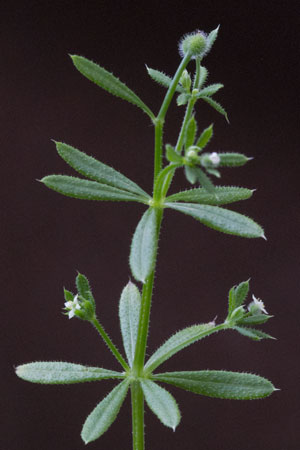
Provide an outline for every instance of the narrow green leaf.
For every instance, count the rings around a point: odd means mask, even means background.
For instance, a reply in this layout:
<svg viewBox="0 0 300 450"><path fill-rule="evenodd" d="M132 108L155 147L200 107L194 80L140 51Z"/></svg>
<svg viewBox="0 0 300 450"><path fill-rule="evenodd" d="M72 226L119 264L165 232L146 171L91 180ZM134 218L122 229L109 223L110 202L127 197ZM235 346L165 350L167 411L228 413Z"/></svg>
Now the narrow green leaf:
<svg viewBox="0 0 300 450"><path fill-rule="evenodd" d="M175 151L174 147L169 144L166 144L166 157L169 162L176 163L178 164L182 163L182 157Z"/></svg>
<svg viewBox="0 0 300 450"><path fill-rule="evenodd" d="M238 307L242 305L246 299L247 296L249 291L249 280L247 280L245 281L240 283L235 289L235 307Z"/></svg>
<svg viewBox="0 0 300 450"><path fill-rule="evenodd" d="M178 106L181 106L187 104L190 98L190 94L184 93L180 93L182 94L178 95L176 101Z"/></svg>
<svg viewBox="0 0 300 450"><path fill-rule="evenodd" d="M204 129L199 138L197 142L196 141L196 146L201 148L202 149L208 144L211 139L213 135L213 124L211 124L208 128Z"/></svg>
<svg viewBox="0 0 300 450"><path fill-rule="evenodd" d="M191 167L186 165L184 167L185 176L188 182L192 183L190 184L195 184L197 180L197 170L195 167Z"/></svg>
<svg viewBox="0 0 300 450"><path fill-rule="evenodd" d="M227 122L229 122L227 114L224 108L217 102L211 98L206 96L202 96L200 97L204 100L218 112L223 115L225 116Z"/></svg>
<svg viewBox="0 0 300 450"><path fill-rule="evenodd" d="M212 205L218 206L235 202L247 199L251 197L254 191L249 189L236 187L229 187L215 186L215 194L211 194L207 192L204 188L198 188L186 190L172 195L167 197L166 200L168 202L174 202L179 201L191 203L196 203Z"/></svg>
<svg viewBox="0 0 300 450"><path fill-rule="evenodd" d="M272 383L268 380L262 377L253 374L224 371L210 370L203 371L169 372L155 375L153 379L164 382L195 393L210 397L225 399L244 400L258 399L266 397L273 393L275 389Z"/></svg>
<svg viewBox="0 0 300 450"><path fill-rule="evenodd" d="M201 89L203 85L204 85L206 81L208 76L208 72L206 68L202 66L200 68L200 74L198 86L195 86L196 88Z"/></svg>
<svg viewBox="0 0 300 450"><path fill-rule="evenodd" d="M205 225L218 231L242 237L253 238L257 238L261 237L265 238L263 230L258 224L251 219L238 213L215 206L205 205L200 205L189 203L184 204L182 203L165 203L165 207L168 207L193 217L201 222Z"/></svg>
<svg viewBox="0 0 300 450"><path fill-rule="evenodd" d="M218 35L218 33L220 25L218 27L208 34L207 39L206 39L209 52L214 43Z"/></svg>
<svg viewBox="0 0 300 450"><path fill-rule="evenodd" d="M152 381L144 379L141 382L142 389L147 403L149 407L152 411L159 419L164 425L171 428L172 428L174 432L176 428L180 421L181 417L179 409L175 399L169 392Z"/></svg>
<svg viewBox="0 0 300 450"><path fill-rule="evenodd" d="M125 352L130 366L131 368L133 363L135 352L139 321L140 312L141 304L141 295L137 287L130 281L123 290L121 296L119 306L119 314L121 330Z"/></svg>
<svg viewBox="0 0 300 450"><path fill-rule="evenodd" d="M197 178L199 182L206 191L211 194L215 194L215 187L208 176L206 175L204 171L199 168L196 168L197 174Z"/></svg>
<svg viewBox="0 0 300 450"><path fill-rule="evenodd" d="M228 316L230 316L235 309L236 307L235 289L236 286L234 286L229 290L228 297Z"/></svg>
<svg viewBox="0 0 300 450"><path fill-rule="evenodd" d="M186 149L193 145L195 138L195 137L197 130L197 124L195 119L194 116L192 116L189 121L187 125L185 137L185 147Z"/></svg>
<svg viewBox="0 0 300 450"><path fill-rule="evenodd" d="M246 317L241 320L238 321L238 324L253 325L257 325L266 323L269 319L273 317L272 315L260 314L255 315Z"/></svg>
<svg viewBox="0 0 300 450"><path fill-rule="evenodd" d="M238 153L218 153L218 154L220 158L220 164L218 165L225 167L236 167L245 165L251 158L249 158L242 154Z"/></svg>
<svg viewBox="0 0 300 450"><path fill-rule="evenodd" d="M155 117L153 113L137 95L122 82L111 73L97 64L83 57L75 55L71 55L72 60L74 64L78 71L91 81L93 82L110 93L127 101L135 105L140 108L153 120Z"/></svg>
<svg viewBox="0 0 300 450"><path fill-rule="evenodd" d="M92 301L95 305L95 302L89 282L87 278L87 277L82 274L78 273L77 277L76 278L76 285L78 293L80 296L87 300L92 300Z"/></svg>
<svg viewBox="0 0 300 450"><path fill-rule="evenodd" d="M206 168L207 173L209 173L209 174L214 176L218 178L221 178L221 173L216 169L211 168L207 167Z"/></svg>
<svg viewBox="0 0 300 450"><path fill-rule="evenodd" d="M277 339L270 335L259 330L254 328L242 327L238 326L234 326L233 329L237 331L241 334L252 339L253 340L258 341L264 339Z"/></svg>
<svg viewBox="0 0 300 450"><path fill-rule="evenodd" d="M191 326L179 331L173 335L153 353L154 354L150 357L145 366L145 370L149 373L151 372L165 361L181 350L188 346L213 333L219 331L219 326L216 326L214 322L209 322L211 323L195 325Z"/></svg>
<svg viewBox="0 0 300 450"><path fill-rule="evenodd" d="M30 382L44 384L70 384L83 382L96 381L104 379L117 378L124 378L123 374L118 372L95 367L91 367L65 362L34 362L21 365L16 368L16 373L18 377Z"/></svg>
<svg viewBox="0 0 300 450"><path fill-rule="evenodd" d="M151 78L159 84L167 88L171 85L172 81L172 78L164 73L160 71L153 69L149 68L146 64L146 68L148 73ZM183 86L177 85L176 90L178 92L184 92Z"/></svg>
<svg viewBox="0 0 300 450"><path fill-rule="evenodd" d="M157 219L156 210L152 208L149 208L142 217L135 231L131 245L130 258L130 265L132 273L135 279L144 283L151 272L153 268L155 249L154 245L157 226Z"/></svg>
<svg viewBox="0 0 300 450"><path fill-rule="evenodd" d="M114 187L123 190L128 191L139 196L149 198L149 195L135 183L111 167L102 163L94 158L85 154L86 153L80 151L69 145L60 142L56 142L56 147L59 154L71 167L84 176L100 183Z"/></svg>
<svg viewBox="0 0 300 450"><path fill-rule="evenodd" d="M61 175L51 175L45 177L41 180L47 187L66 196L80 199L104 201L134 201L142 203L147 203L147 199L129 192L121 190L117 188L96 182L69 176Z"/></svg>
<svg viewBox="0 0 300 450"><path fill-rule="evenodd" d="M95 440L101 436L109 428L116 418L122 405L126 396L129 384L128 380L124 380L124 381L117 385L95 408L90 414L87 418L84 424L82 429L81 436L85 444Z"/></svg>
<svg viewBox="0 0 300 450"><path fill-rule="evenodd" d="M208 86L207 86L201 90L198 95L196 96L200 98L204 96L210 96L214 95L217 91L224 87L224 85L219 83L215 83L217 84L212 84Z"/></svg>
<svg viewBox="0 0 300 450"><path fill-rule="evenodd" d="M71 301L75 300L74 299L74 295L73 293L69 291L64 288L64 297L66 301L66 302Z"/></svg>

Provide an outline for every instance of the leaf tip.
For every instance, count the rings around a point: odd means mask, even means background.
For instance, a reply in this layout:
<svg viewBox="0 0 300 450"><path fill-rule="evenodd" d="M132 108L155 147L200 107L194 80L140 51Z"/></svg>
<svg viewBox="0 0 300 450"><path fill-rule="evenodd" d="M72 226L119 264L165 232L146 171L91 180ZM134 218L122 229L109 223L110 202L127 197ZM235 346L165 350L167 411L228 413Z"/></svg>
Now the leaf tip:
<svg viewBox="0 0 300 450"><path fill-rule="evenodd" d="M262 233L261 237L265 240L267 241L267 239L264 233Z"/></svg>

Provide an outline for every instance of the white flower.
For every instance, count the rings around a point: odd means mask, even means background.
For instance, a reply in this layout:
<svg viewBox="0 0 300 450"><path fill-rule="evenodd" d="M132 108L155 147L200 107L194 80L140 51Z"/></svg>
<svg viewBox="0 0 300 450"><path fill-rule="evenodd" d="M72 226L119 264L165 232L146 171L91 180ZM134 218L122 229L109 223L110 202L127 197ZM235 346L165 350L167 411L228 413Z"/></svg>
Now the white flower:
<svg viewBox="0 0 300 450"><path fill-rule="evenodd" d="M78 294L74 297L73 301L69 301L65 303L65 306L68 311L68 316L70 320L73 316L74 318L75 312L76 310L80 310L81 308L81 307L78 300Z"/></svg>
<svg viewBox="0 0 300 450"><path fill-rule="evenodd" d="M215 152L214 152L209 155L209 159L213 165L218 165L220 162L220 156Z"/></svg>
<svg viewBox="0 0 300 450"><path fill-rule="evenodd" d="M265 308L265 306L262 300L257 298L253 295L252 294L253 303L252 301L248 307L249 312L251 308L251 306L254 307L255 310L257 310L257 312L263 312L264 314L268 314Z"/></svg>

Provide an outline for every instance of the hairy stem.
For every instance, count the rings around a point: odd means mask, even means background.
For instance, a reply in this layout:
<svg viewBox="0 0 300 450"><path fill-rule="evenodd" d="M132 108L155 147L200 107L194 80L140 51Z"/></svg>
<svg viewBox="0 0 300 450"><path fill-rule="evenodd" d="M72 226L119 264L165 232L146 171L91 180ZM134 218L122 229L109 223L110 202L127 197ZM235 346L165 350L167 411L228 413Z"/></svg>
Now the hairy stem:
<svg viewBox="0 0 300 450"><path fill-rule="evenodd" d="M103 327L97 319L96 316L91 322L99 333L102 338L115 357L119 362L126 372L130 369L128 365L120 353L117 348L113 343L108 335L105 331Z"/></svg>
<svg viewBox="0 0 300 450"><path fill-rule="evenodd" d="M163 129L165 117L170 104L181 76L184 70L192 57L188 54L186 54L178 68L175 74L171 84L169 87L157 117L154 121L155 125L155 149L154 172L154 181L162 168L162 145Z"/></svg>
<svg viewBox="0 0 300 450"><path fill-rule="evenodd" d="M142 389L140 383L137 381L133 381L131 384L131 394L132 416L132 426L133 446L133 450L144 450L144 401Z"/></svg>

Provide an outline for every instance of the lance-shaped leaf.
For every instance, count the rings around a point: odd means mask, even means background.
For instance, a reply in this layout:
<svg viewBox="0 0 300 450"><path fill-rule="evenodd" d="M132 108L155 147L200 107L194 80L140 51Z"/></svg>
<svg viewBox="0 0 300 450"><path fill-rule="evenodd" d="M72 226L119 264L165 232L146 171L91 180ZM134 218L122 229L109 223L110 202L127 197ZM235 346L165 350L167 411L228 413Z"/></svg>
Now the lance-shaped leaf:
<svg viewBox="0 0 300 450"><path fill-rule="evenodd" d="M252 159L242 154L238 153L218 153L218 154L220 158L220 164L218 165L225 167L236 167L245 165L248 161Z"/></svg>
<svg viewBox="0 0 300 450"><path fill-rule="evenodd" d="M180 106L187 104L191 96L191 95L186 93L182 93L179 95L178 96L176 100L177 105Z"/></svg>
<svg viewBox="0 0 300 450"><path fill-rule="evenodd" d="M151 78L159 84L167 88L169 88L172 82L172 78L164 73L160 71L153 69L149 68L146 64L146 68L148 73ZM177 85L176 90L178 92L184 92L184 88L180 85Z"/></svg>
<svg viewBox="0 0 300 450"><path fill-rule="evenodd" d="M70 166L78 172L86 177L103 184L115 187L116 188L127 191L142 197L149 198L149 195L135 183L111 167L102 163L94 158L71 146L60 142L56 142L56 147L59 154Z"/></svg>
<svg viewBox="0 0 300 450"><path fill-rule="evenodd" d="M207 79L208 75L208 70L203 66L201 66L200 69L200 73L198 86L195 86L196 88L201 89L202 85L203 86Z"/></svg>
<svg viewBox="0 0 300 450"><path fill-rule="evenodd" d="M204 171L197 167L195 170L196 170L197 174L197 178L199 182L202 186L208 193L213 194L215 193L215 187L208 176L206 175Z"/></svg>
<svg viewBox="0 0 300 450"><path fill-rule="evenodd" d="M177 332L166 341L163 345L159 347L149 359L145 365L145 369L147 373L151 372L165 361L181 350L205 337L210 335L215 332L217 332L221 329L220 326L216 326L214 322L211 323L195 325L186 328Z"/></svg>
<svg viewBox="0 0 300 450"><path fill-rule="evenodd" d="M277 339L270 335L259 330L258 329L238 326L234 326L233 329L237 331L244 336L251 338L253 340L258 341L264 339Z"/></svg>
<svg viewBox="0 0 300 450"><path fill-rule="evenodd" d="M228 296L228 306L229 304L228 310L229 316L230 316L232 312L243 304L248 294L249 290L249 280L242 282L237 286L233 286L230 290Z"/></svg>
<svg viewBox="0 0 300 450"><path fill-rule="evenodd" d="M179 203L165 203L165 206L176 210L193 217L209 227L227 234L238 235L236 236L251 238L257 238L261 237L265 238L263 230L258 224L251 219L238 213L215 206L205 205L198 205L190 203L183 204Z"/></svg>
<svg viewBox="0 0 300 450"><path fill-rule="evenodd" d="M185 137L185 147L186 149L193 145L195 138L195 137L197 130L197 124L195 119L194 116L192 116L189 121L187 125Z"/></svg>
<svg viewBox="0 0 300 450"><path fill-rule="evenodd" d="M210 126L203 130L197 142L196 141L196 146L201 148L202 149L208 144L211 139L213 135L213 124L210 125Z"/></svg>
<svg viewBox="0 0 300 450"><path fill-rule="evenodd" d="M210 397L225 399L246 400L263 398L269 396L275 389L272 383L268 380L262 377L252 374L235 372L213 370L195 371L169 372L155 375L153 379L164 382L195 393Z"/></svg>
<svg viewBox="0 0 300 450"><path fill-rule="evenodd" d="M156 249L154 246L155 238L157 230L157 219L156 210L152 208L149 208L142 217L135 231L132 241L130 255L130 265L132 273L135 279L144 283L146 279L150 274L153 268L154 258Z"/></svg>
<svg viewBox="0 0 300 450"><path fill-rule="evenodd" d="M59 193L69 197L81 199L103 201L134 201L142 203L147 203L147 199L127 191L93 181L86 180L75 177L63 175L51 175L45 177L41 180L47 187Z"/></svg>
<svg viewBox="0 0 300 450"><path fill-rule="evenodd" d="M135 352L138 330L139 320L141 304L141 295L137 287L130 281L123 290L121 296L119 306L119 314L121 330L123 341L124 347L127 357L129 364L132 368Z"/></svg>
<svg viewBox="0 0 300 450"><path fill-rule="evenodd" d="M124 381L115 387L95 408L90 414L87 418L84 424L82 429L81 436L85 444L95 440L101 436L109 428L116 418L122 405L126 396L129 384L128 380L124 380Z"/></svg>
<svg viewBox="0 0 300 450"><path fill-rule="evenodd" d="M178 164L182 164L182 158L180 154L174 149L174 147L169 144L166 144L166 157L168 161L174 163Z"/></svg>
<svg viewBox="0 0 300 450"><path fill-rule="evenodd" d="M212 84L202 89L196 96L198 98L200 98L204 96L210 96L214 95L217 91L224 87L224 85L219 83L215 83L217 84Z"/></svg>
<svg viewBox="0 0 300 450"><path fill-rule="evenodd" d="M263 324L273 317L272 315L261 314L257 314L255 315L251 315L242 319L238 321L238 324L252 325L256 325Z"/></svg>
<svg viewBox="0 0 300 450"><path fill-rule="evenodd" d="M207 96L202 96L200 97L204 100L218 112L223 115L225 116L227 122L229 122L227 114L224 108L217 102L211 98Z"/></svg>
<svg viewBox="0 0 300 450"><path fill-rule="evenodd" d="M95 367L91 367L65 362L33 362L18 366L16 369L17 376L27 381L43 384L70 384L83 382L96 381L104 379L117 378L124 378L123 374L118 372Z"/></svg>
<svg viewBox="0 0 300 450"><path fill-rule="evenodd" d="M208 193L206 189L202 188L191 189L176 193L166 198L166 202L180 202L197 203L218 206L235 202L247 199L251 197L254 191L249 189L237 187L229 187L215 186L215 193L213 194Z"/></svg>
<svg viewBox="0 0 300 450"><path fill-rule="evenodd" d="M111 73L97 64L83 57L75 55L71 55L72 60L77 70L90 80L113 95L121 98L135 105L140 108L152 119L156 118L153 113L137 95L122 82Z"/></svg>
<svg viewBox="0 0 300 450"><path fill-rule="evenodd" d="M220 24L217 28L210 32L206 39L207 45L208 50L210 50L214 43L218 35L218 31L220 26Z"/></svg>
<svg viewBox="0 0 300 450"><path fill-rule="evenodd" d="M141 380L141 384L145 399L149 407L152 411L159 419L164 425L171 428L172 428L174 432L176 428L180 421L181 417L179 409L175 399L169 392L152 381L144 379L146 380Z"/></svg>
<svg viewBox="0 0 300 450"><path fill-rule="evenodd" d="M77 290L79 295L85 299L91 301L95 307L95 302L90 285L88 280L86 276L82 274L78 273L77 277L76 278L76 284Z"/></svg>

